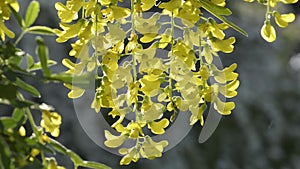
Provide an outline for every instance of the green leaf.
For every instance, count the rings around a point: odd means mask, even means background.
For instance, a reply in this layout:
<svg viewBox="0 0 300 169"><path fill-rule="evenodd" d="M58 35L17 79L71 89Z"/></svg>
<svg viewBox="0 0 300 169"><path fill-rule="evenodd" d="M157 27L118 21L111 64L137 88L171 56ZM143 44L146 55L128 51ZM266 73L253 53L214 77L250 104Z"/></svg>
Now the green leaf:
<svg viewBox="0 0 300 169"><path fill-rule="evenodd" d="M63 145L59 142L55 140L50 138L51 141L50 144L54 149L60 153L64 154L65 156L67 153L68 149Z"/></svg>
<svg viewBox="0 0 300 169"><path fill-rule="evenodd" d="M91 161L84 161L82 165L81 166L90 168L95 169L112 169L104 164L99 163Z"/></svg>
<svg viewBox="0 0 300 169"><path fill-rule="evenodd" d="M30 66L28 70L31 71L42 69L41 62L37 62L32 65L31 64L31 68ZM47 63L48 67L52 66L57 64L57 62L52 60L47 60Z"/></svg>
<svg viewBox="0 0 300 169"><path fill-rule="evenodd" d="M17 87L12 85L4 85L0 84L0 98L9 99L9 100L12 99L16 98L17 91Z"/></svg>
<svg viewBox="0 0 300 169"><path fill-rule="evenodd" d="M32 162L28 163L29 164L25 166L20 169L41 169L46 167L44 166L43 166L42 162L40 160L36 159Z"/></svg>
<svg viewBox="0 0 300 169"><path fill-rule="evenodd" d="M34 64L34 60L32 56L28 54L26 55L27 61L27 69L30 69Z"/></svg>
<svg viewBox="0 0 300 169"><path fill-rule="evenodd" d="M64 73L61 73L57 74L53 74L49 77L46 78L50 80L56 80L65 83L71 84L77 87L81 87L81 88L85 89L91 86L91 83L97 83L97 80L93 79L94 75L90 73L88 73L80 75L73 75Z"/></svg>
<svg viewBox="0 0 300 169"><path fill-rule="evenodd" d="M37 36L36 41L38 45L36 52L40 60L42 69L44 74L44 76L48 77L52 74L51 73L49 69L47 64L48 62L48 49L45 45L42 38Z"/></svg>
<svg viewBox="0 0 300 169"><path fill-rule="evenodd" d="M29 107L36 104L37 103L35 103L31 101L26 100L24 101L14 100L10 100L12 101L8 104L18 108L22 108Z"/></svg>
<svg viewBox="0 0 300 169"><path fill-rule="evenodd" d="M65 83L72 84L73 76L74 75L64 73L60 73L58 74L53 74L49 77L47 78L50 80L55 80Z"/></svg>
<svg viewBox="0 0 300 169"><path fill-rule="evenodd" d="M215 4L210 1L206 0L202 0L200 1L199 1L204 9L205 9L214 14L221 15L223 15L228 16L232 14L231 10L225 7L222 7Z"/></svg>
<svg viewBox="0 0 300 169"><path fill-rule="evenodd" d="M25 26L26 28L33 24L37 18L40 10L40 6L39 2L34 0L35 1L31 1L31 3L30 3L28 8L27 9L25 17Z"/></svg>
<svg viewBox="0 0 300 169"><path fill-rule="evenodd" d="M34 96L39 97L41 96L39 92L36 88L29 84L25 82L18 78L17 78L16 82L15 82L17 86L33 95Z"/></svg>
<svg viewBox="0 0 300 169"><path fill-rule="evenodd" d="M55 33L53 29L46 26L33 26L27 29L27 31L28 33L42 35L55 35Z"/></svg>
<svg viewBox="0 0 300 169"><path fill-rule="evenodd" d="M0 118L0 122L1 128L2 126L4 130L5 130L16 127L17 125L17 123L13 118L9 117L2 117Z"/></svg>
<svg viewBox="0 0 300 169"><path fill-rule="evenodd" d="M199 0L200 4L201 2L202 8L203 8L209 12L217 18L223 22L229 25L229 26L245 36L249 37L248 36L247 32L230 21L227 20L223 15L227 16L231 14L231 12L228 8L220 7L207 0Z"/></svg>
<svg viewBox="0 0 300 169"><path fill-rule="evenodd" d="M15 108L12 116L14 120L21 123L22 124L26 121L26 117L24 113L23 109Z"/></svg>
<svg viewBox="0 0 300 169"><path fill-rule="evenodd" d="M8 63L11 65L13 65L19 67L20 64L22 60L22 56L14 55L16 56L12 56L8 59Z"/></svg>
<svg viewBox="0 0 300 169"><path fill-rule="evenodd" d="M9 146L5 140L2 136L1 134L0 136L0 166L6 168L10 168L11 152L9 148Z"/></svg>
<svg viewBox="0 0 300 169"><path fill-rule="evenodd" d="M9 7L17 21L20 26L22 27L26 26L25 25L24 19L23 21L21 14L20 16L20 13L19 13L12 7L11 6L9 3Z"/></svg>

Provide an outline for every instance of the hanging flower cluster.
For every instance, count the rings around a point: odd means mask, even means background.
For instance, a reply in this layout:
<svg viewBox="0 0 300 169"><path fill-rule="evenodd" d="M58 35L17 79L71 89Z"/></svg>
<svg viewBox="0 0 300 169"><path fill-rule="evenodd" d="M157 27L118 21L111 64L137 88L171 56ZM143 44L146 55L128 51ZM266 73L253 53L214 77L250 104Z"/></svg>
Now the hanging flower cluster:
<svg viewBox="0 0 300 169"><path fill-rule="evenodd" d="M66 73L85 76L85 72L96 72L94 79L97 83L94 99L90 106L97 112L103 109L110 110L109 115L116 120L112 126L119 134L114 135L108 131L104 131L106 139L104 143L107 147L114 148L120 147L119 153L124 155L119 164L126 165L137 161L141 157L151 159L162 156L163 150L168 144L168 140L154 141L150 136L164 134L167 129L177 117L178 113L190 113L190 125L197 123L204 125L205 121L204 114L211 105L220 115L230 115L235 106L234 102L226 100L236 96L239 85L238 75L235 71L237 67L236 63L224 68L218 67L214 62L219 52L230 53L234 50L235 37L226 37L224 31L230 27L247 36L245 31L226 19L231 13L226 4L226 0L172 0L161 3L155 0L131 0L131 8L125 8L123 1L113 0L67 0L66 5L59 2L55 6L61 21L60 25L61 29L56 29L57 42L65 42L71 39L76 39L69 54L81 61L75 63L66 58L62 63L69 69ZM64 84L71 91L67 94L71 98L80 98L85 92L85 88L79 85ZM285 26L294 19L292 14L281 15L277 12L272 12L278 25ZM270 42L275 30L267 21L262 31L264 38ZM151 10L155 5L162 10L162 14L155 13L150 17L143 16L144 12ZM131 147L121 147L127 140L135 140L135 145ZM184 37L178 38L174 32L179 29ZM167 56L161 56L160 50L168 50ZM126 117L133 113L135 118L126 121ZM169 20L161 23L162 16L168 16ZM268 6L274 7L277 1L270 1ZM215 18L204 15L205 11L211 13Z"/></svg>
<svg viewBox="0 0 300 169"><path fill-rule="evenodd" d="M276 31L274 27L271 22L271 19L274 18L275 22L280 28L284 28L288 26L288 24L294 21L295 19L295 15L292 13L283 14L279 13L276 9L278 3L289 4L294 4L298 2L298 0L269 0L261 1L263 0L258 0L256 1L265 6L266 6L266 15L265 19L264 24L261 29L261 36L268 42L274 42L276 39ZM256 0L244 0L247 2L253 2Z"/></svg>

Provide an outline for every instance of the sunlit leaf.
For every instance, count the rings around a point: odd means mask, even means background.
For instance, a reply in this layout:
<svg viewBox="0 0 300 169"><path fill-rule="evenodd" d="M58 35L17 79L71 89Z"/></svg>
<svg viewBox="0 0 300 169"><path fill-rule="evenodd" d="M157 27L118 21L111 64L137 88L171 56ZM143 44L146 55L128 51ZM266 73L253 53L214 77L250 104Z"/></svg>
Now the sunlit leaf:
<svg viewBox="0 0 300 169"><path fill-rule="evenodd" d="M42 96L41 95L37 89L31 85L18 78L17 78L16 82L15 82L17 86L33 95L33 96L38 97Z"/></svg>
<svg viewBox="0 0 300 169"><path fill-rule="evenodd" d="M40 9L40 5L38 1L34 0L29 4L29 5L26 12L25 19L25 27L28 27L34 23L38 16Z"/></svg>
<svg viewBox="0 0 300 169"><path fill-rule="evenodd" d="M55 31L52 29L46 26L33 26L27 29L28 31L28 33L36 34L41 35L55 35Z"/></svg>

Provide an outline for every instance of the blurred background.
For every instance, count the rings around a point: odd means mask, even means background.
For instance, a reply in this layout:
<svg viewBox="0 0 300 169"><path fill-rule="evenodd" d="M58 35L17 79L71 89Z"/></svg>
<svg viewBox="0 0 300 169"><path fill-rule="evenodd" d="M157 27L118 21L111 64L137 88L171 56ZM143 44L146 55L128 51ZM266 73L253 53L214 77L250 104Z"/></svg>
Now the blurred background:
<svg viewBox="0 0 300 169"><path fill-rule="evenodd" d="M227 67L230 63L237 63L241 83L238 96L234 99L236 103L236 108L230 116L223 117L215 133L203 144L198 144L198 137L201 130L200 125L195 125L185 139L171 150L163 154L163 157L152 160L140 159L137 163L133 163L128 166L119 166L120 157L103 150L88 137L80 125L73 107L73 101L67 98L68 90L61 84L48 84L38 83L34 84L43 93L40 101L54 106L63 118L62 131L58 140L87 160L92 160L104 163L115 169L240 169L300 169L300 15L300 4L287 7L280 7L280 12L293 12L298 15L297 20L285 29L276 28L277 32L277 41L270 44L265 42L260 36L260 29L264 20L265 10L261 5L245 3L241 0L228 2L234 14L229 19L244 29L249 33L249 37L245 37L234 31L229 31L228 34L236 36L237 40L234 53L219 56ZM45 37L45 42L49 48L51 59L57 61L58 65L51 68L52 72L58 72L66 69L60 64L63 57L68 57L68 53L71 48L69 43L57 44L54 37ZM40 1L42 10L36 25L43 24L54 28L58 28L58 18L54 7L55 1ZM28 35L21 41L20 46L33 55L35 55L35 41L33 36ZM73 167L69 159L57 154L59 164L64 165L68 169ZM30 1L19 1L23 15ZM9 28L14 28L13 21ZM16 33L21 31L15 28Z"/></svg>

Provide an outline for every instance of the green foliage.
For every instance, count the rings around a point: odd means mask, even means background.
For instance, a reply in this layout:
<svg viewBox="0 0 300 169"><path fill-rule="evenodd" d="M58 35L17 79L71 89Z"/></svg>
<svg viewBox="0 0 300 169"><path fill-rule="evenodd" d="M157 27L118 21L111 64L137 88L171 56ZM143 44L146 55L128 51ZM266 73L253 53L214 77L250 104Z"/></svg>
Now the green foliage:
<svg viewBox="0 0 300 169"><path fill-rule="evenodd" d="M85 161L75 153L51 138L59 136L62 117L50 106L46 104L40 104L23 97L24 93L34 97L41 97L41 93L33 85L26 82L28 78L38 78L46 82L61 82L69 89L68 98L78 98L85 94L85 87L92 82L97 82L94 99L90 106L98 113L102 109L110 109L109 115L117 119L112 126L119 134L115 136L108 131L104 131L106 140L104 144L111 148L119 148L119 152L123 157L119 164L124 165L136 162L142 157L150 160L162 156L165 147L169 144L167 140L154 141L146 131L154 135L162 135L170 124L175 120L179 112L190 113L190 125L195 125L199 120L200 126L205 124L204 114L210 104L220 115L230 115L235 107L235 103L221 98L231 99L236 96L239 85L238 75L235 71L237 67L236 63L224 68L217 67L214 61L218 58L218 52L231 53L234 49L235 38L227 36L225 31L230 28L246 36L246 32L226 18L233 13L226 6L226 0L171 0L157 5L162 11L162 16L155 13L149 18L144 16L144 12L152 10L159 1L153 0L131 0L131 7L127 8L122 5L122 1L112 0L67 0L66 5L58 1L55 5L60 21L60 29L54 29L41 25L32 26L38 17L40 10L39 1L31 1L26 11L25 18L19 14L19 5L17 0L2 0L0 4L0 34L1 38L0 57L0 103L12 106L15 110L10 117L0 117L0 166L6 168L37 168L60 169L65 168L58 165L54 157L46 157L45 153L52 155L58 152L70 157L76 168L80 166L92 168L110 168L105 165L94 162ZM62 43L72 39L76 39L68 55L76 57L81 62L75 63L66 58L61 62L70 70L56 74L52 73L49 67L57 63L49 59L47 47L41 37L36 37L36 54L39 59L36 63L31 55L17 47L25 34L44 35L57 35L57 42ZM276 32L271 19L280 27L287 27L289 23L295 20L295 14L282 14L275 10L277 3L292 4L298 0L257 0L267 8L265 21L261 31L262 37L270 43L276 40ZM15 33L6 27L5 22L10 19L12 15L16 18L22 32L14 42ZM39 126L35 123L31 110L38 110L42 119ZM132 113L136 116L128 124L124 123L125 116ZM163 23L169 27L164 30L160 19L167 15L171 20ZM121 147L128 140L133 140L136 144L132 147ZM166 58L159 57L158 50L169 50ZM180 38L175 37L175 29L179 29L184 36ZM37 77L35 73L38 69L43 72L43 77ZM19 65L26 60L28 65L24 68ZM124 58L130 58L129 61L121 63ZM31 130L24 128L29 123ZM88 51L91 45L94 52ZM125 29L126 25L130 25L130 29ZM99 72L93 76L90 72ZM126 93L120 93L121 88ZM244 0L250 2L255 0ZM174 21L179 19L180 23Z"/></svg>

